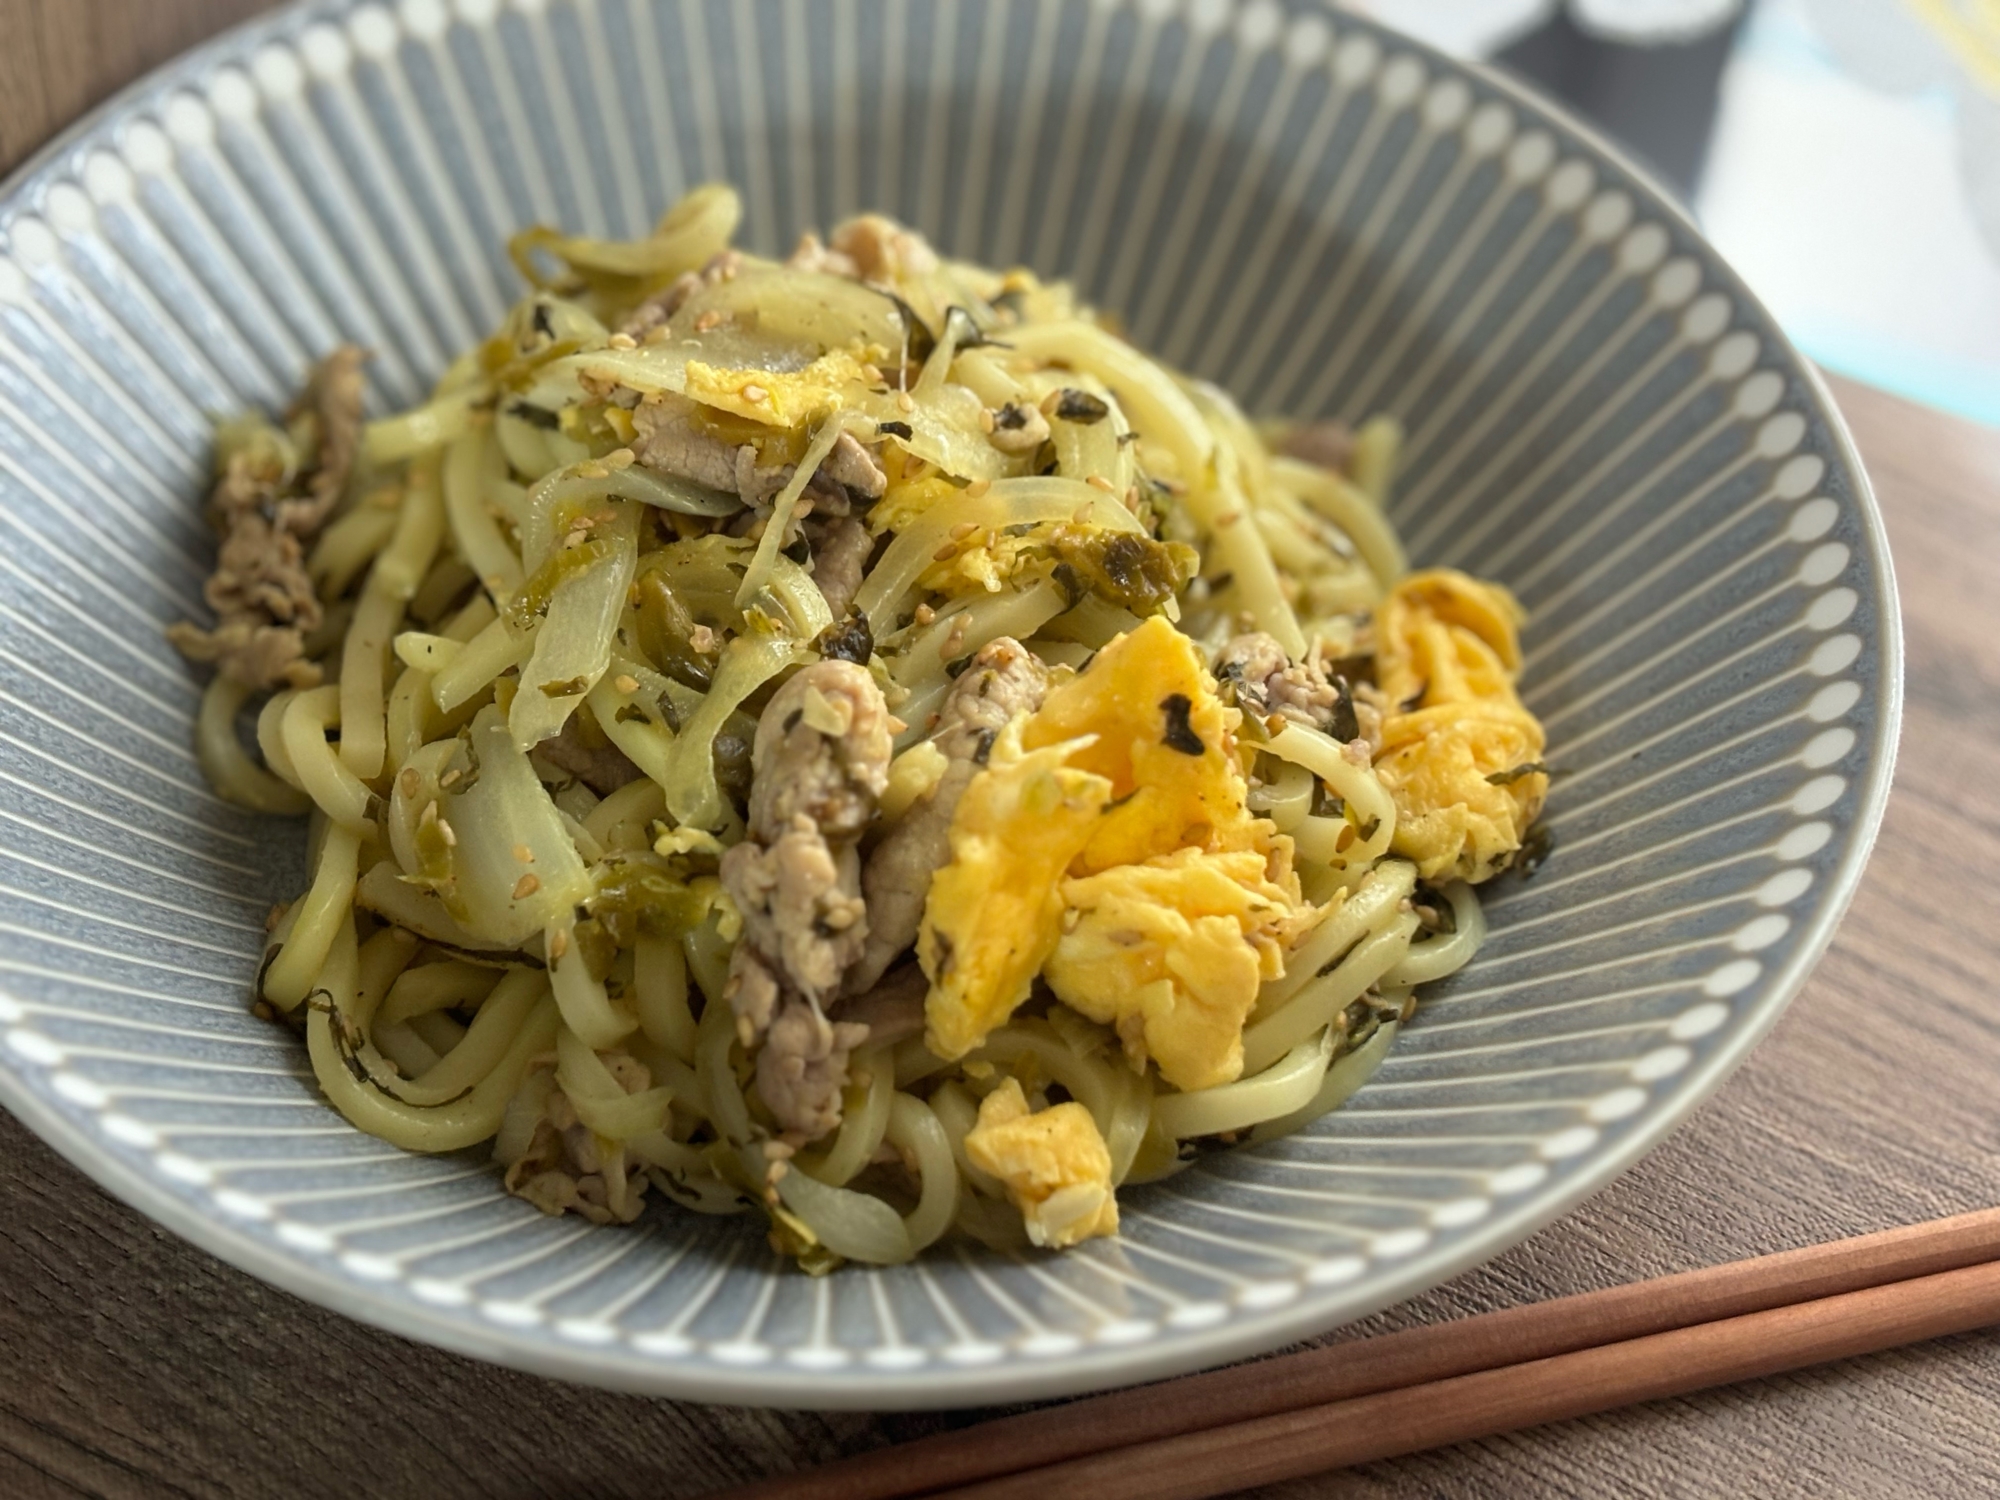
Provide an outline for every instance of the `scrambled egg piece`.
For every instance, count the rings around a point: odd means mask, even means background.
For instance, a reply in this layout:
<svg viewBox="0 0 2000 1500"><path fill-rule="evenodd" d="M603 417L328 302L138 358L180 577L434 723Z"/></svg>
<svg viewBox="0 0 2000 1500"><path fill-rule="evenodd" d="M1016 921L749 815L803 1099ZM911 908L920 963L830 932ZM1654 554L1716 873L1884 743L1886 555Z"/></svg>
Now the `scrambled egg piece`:
<svg viewBox="0 0 2000 1500"><path fill-rule="evenodd" d="M1115 1026L1135 1067L1152 1058L1165 1080L1186 1091L1232 1082L1242 1073L1242 1028L1264 980L1282 975L1284 945L1295 925L1299 893L1266 877L1266 857L1253 850L1219 854L1188 847L1167 855L1063 883L1063 903L1076 915L1046 966L1045 974L1057 997L1090 1019Z"/></svg>
<svg viewBox="0 0 2000 1500"><path fill-rule="evenodd" d="M882 461L887 481L883 496L870 507L866 519L871 532L877 536L905 530L936 504L949 502L962 494L962 490L922 461L912 458L896 447L885 445Z"/></svg>
<svg viewBox="0 0 2000 1500"><path fill-rule="evenodd" d="M1061 879L1096 827L1111 788L1104 778L1067 766L1080 746L1063 742L1024 752L1021 721L1015 721L996 739L986 769L971 781L956 808L949 835L952 858L932 879L918 942L918 958L931 985L926 1003L927 1047L940 1058L956 1059L974 1048L1023 1001L1057 941L1062 915Z"/></svg>
<svg viewBox="0 0 2000 1500"><path fill-rule="evenodd" d="M1085 672L1052 688L1039 711L1011 725L953 815L951 861L933 877L918 952L933 983L926 1004L929 1048L951 1060L977 1046L1026 999L1038 972L1074 1010L1116 1027L1135 1066L1156 1058L1166 1079L1188 1089L1228 1081L1241 1072L1241 1029L1264 979L1282 974L1282 952L1299 923L1311 915L1292 869L1292 842L1247 809L1248 784L1234 739L1239 713L1223 704L1196 645L1157 617L1102 649Z"/></svg>
<svg viewBox="0 0 2000 1500"><path fill-rule="evenodd" d="M980 589L992 593L1036 567L1058 568L1067 588L1083 589L1144 617L1160 612L1198 568L1198 554L1181 542L1159 542L1132 532L1067 521L977 531L959 542L951 555L927 568L918 581L924 588L948 595Z"/></svg>
<svg viewBox="0 0 2000 1500"><path fill-rule="evenodd" d="M692 359L686 364L684 394L694 401L758 423L785 428L801 427L823 412L843 404L851 391L867 383L859 360L851 354L835 350L816 359L799 371L784 372L753 369L722 369Z"/></svg>
<svg viewBox="0 0 2000 1500"><path fill-rule="evenodd" d="M1516 631L1526 615L1507 590L1449 569L1410 574L1392 590L1376 614L1378 683L1388 703L1375 770L1398 804L1393 851L1416 862L1423 877L1482 881L1506 867L1541 807L1548 784L1538 762L1545 746L1542 725L1521 703L1514 686L1521 664Z"/></svg>
<svg viewBox="0 0 2000 1500"><path fill-rule="evenodd" d="M1078 873L1086 874L1134 863L1187 846L1221 851L1271 846L1276 830L1247 811L1247 783L1233 734L1241 713L1223 704L1196 645L1162 617L1155 617L1101 649L1084 672L1052 688L1024 731L1022 743L1030 749L1094 735L1072 764L1109 780L1114 801L1085 850Z"/></svg>
<svg viewBox="0 0 2000 1500"><path fill-rule="evenodd" d="M952 596L978 591L997 592L1026 565L1036 560L1047 549L1039 527L1013 534L984 529L959 540L951 555L942 561L935 561L920 575L919 586L926 590Z"/></svg>
<svg viewBox="0 0 2000 1500"><path fill-rule="evenodd" d="M971 1163L1004 1182L1011 1200L1020 1211L1031 1241L1038 1246L1063 1249L1090 1237L1115 1234L1120 1220L1111 1181L1109 1151L1089 1111L1081 1103L1069 1102L1032 1112L1019 1082L1010 1077L982 1101L976 1125L963 1140Z"/></svg>

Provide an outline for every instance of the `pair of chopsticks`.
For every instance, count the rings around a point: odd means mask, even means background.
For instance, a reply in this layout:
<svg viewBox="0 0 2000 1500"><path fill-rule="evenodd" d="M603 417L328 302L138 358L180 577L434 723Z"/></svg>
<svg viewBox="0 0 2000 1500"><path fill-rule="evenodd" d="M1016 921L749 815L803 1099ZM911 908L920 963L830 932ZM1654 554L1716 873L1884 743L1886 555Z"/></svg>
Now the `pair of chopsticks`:
<svg viewBox="0 0 2000 1500"><path fill-rule="evenodd" d="M1372 1338L1342 1343L1008 1417L733 1489L716 1500L1044 1500L1075 1494L1098 1500L1193 1500L1777 1373L2000 1323L2000 1208Z"/></svg>

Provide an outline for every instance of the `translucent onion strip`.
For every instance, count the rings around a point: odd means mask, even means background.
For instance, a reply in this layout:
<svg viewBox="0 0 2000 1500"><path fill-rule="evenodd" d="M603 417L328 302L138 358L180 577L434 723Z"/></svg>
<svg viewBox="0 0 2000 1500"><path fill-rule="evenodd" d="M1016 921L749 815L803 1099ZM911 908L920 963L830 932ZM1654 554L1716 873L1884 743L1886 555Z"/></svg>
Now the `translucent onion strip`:
<svg viewBox="0 0 2000 1500"><path fill-rule="evenodd" d="M580 269L634 278L666 277L697 268L727 247L743 212L735 189L711 182L692 189L668 210L648 237L634 241L609 240L539 231L522 237L524 248L545 251Z"/></svg>
<svg viewBox="0 0 2000 1500"><path fill-rule="evenodd" d="M713 759L714 741L729 717L759 687L792 664L806 659L806 654L790 635L755 632L733 638L725 648L706 697L670 748L662 780L669 809L677 822L707 829L719 828L726 819L726 801L716 780Z"/></svg>
<svg viewBox="0 0 2000 1500"><path fill-rule="evenodd" d="M837 416L828 415L821 420L788 481L773 499L770 513L765 522L764 532L738 589L735 602L739 608L746 606L769 576L801 496L842 433L842 425Z"/></svg>
<svg viewBox="0 0 2000 1500"><path fill-rule="evenodd" d="M356 884L353 895L358 906L433 941L457 949L475 952L511 952L517 945L510 943L498 943L469 932L456 921L438 897L406 882L395 862L385 859L371 867Z"/></svg>
<svg viewBox="0 0 2000 1500"><path fill-rule="evenodd" d="M595 502L617 500L639 501L665 509L714 518L733 514L743 508L738 498L696 489L633 464L615 470L598 460L586 458L570 465L552 470L531 488L520 532L522 564L529 575L542 566L560 546L573 518Z"/></svg>
<svg viewBox="0 0 2000 1500"><path fill-rule="evenodd" d="M467 791L464 779L440 800L440 820L452 848L452 885L445 895L456 919L469 930L495 942L518 945L544 929L571 923L575 906L591 893L591 881L558 810L548 797L525 754L517 748L496 705L489 705L474 719L469 744L479 773Z"/></svg>
<svg viewBox="0 0 2000 1500"><path fill-rule="evenodd" d="M614 505L611 520L595 527L595 537L609 545L609 553L593 565L564 579L554 590L509 712L509 727L517 747L524 750L560 732L574 710L607 669L619 620L625 608L637 560L638 514L627 504Z"/></svg>
<svg viewBox="0 0 2000 1500"><path fill-rule="evenodd" d="M904 1220L886 1201L872 1195L826 1184L801 1171L789 1171L778 1180L777 1191L785 1206L799 1216L827 1248L847 1259L870 1264L899 1264L912 1259L916 1251Z"/></svg>
<svg viewBox="0 0 2000 1500"><path fill-rule="evenodd" d="M919 1203L903 1220L914 1255L936 1241L949 1227L957 1212L960 1189L953 1149L942 1122L928 1105L900 1091L892 1097L885 1137L890 1144L915 1161L921 1187Z"/></svg>
<svg viewBox="0 0 2000 1500"><path fill-rule="evenodd" d="M948 611L941 610L931 624L913 633L889 669L893 679L914 690L946 676L946 666L971 655L1001 634L1025 640L1067 607L1061 588L1050 579L1042 579L1030 587L1010 589L991 595L976 595Z"/></svg>
<svg viewBox="0 0 2000 1500"><path fill-rule="evenodd" d="M738 1144L749 1142L753 1134L748 1105L733 1066L732 1052L736 1042L736 1026L729 1005L721 998L719 981L705 1008L698 1025L696 1074L703 1096L704 1112L725 1141Z"/></svg>
<svg viewBox="0 0 2000 1500"><path fill-rule="evenodd" d="M1123 1182L1130 1171L1150 1127L1156 1091L1151 1073L1137 1074L1124 1067L1115 1067L1114 1072L1122 1088L1114 1103L1110 1125L1104 1133L1108 1153L1111 1160L1111 1180L1114 1186Z"/></svg>

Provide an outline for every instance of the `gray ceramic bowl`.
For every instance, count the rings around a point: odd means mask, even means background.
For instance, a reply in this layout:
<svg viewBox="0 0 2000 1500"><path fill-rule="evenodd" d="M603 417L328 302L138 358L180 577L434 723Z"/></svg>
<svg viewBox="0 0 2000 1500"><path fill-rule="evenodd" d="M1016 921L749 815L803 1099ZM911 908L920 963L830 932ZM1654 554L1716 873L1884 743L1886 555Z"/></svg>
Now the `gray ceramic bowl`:
<svg viewBox="0 0 2000 1500"><path fill-rule="evenodd" d="M122 96L40 156L6 191L0 227L0 1099L107 1188L213 1252L288 1289L401 1333L545 1373L688 1398L871 1408L1018 1399L1161 1375L1273 1346L1368 1312L1495 1253L1622 1171L1689 1111L1770 1025L1825 943L1855 883L1888 786L1900 691L1894 585L1867 484L1826 394L1757 304L1660 193L1580 129L1502 83L1310 3L806 0L408 0L398 8L309 3L231 34ZM1122 1238L1051 1258L944 1249L916 1266L812 1280L781 1267L753 1224L657 1213L629 1232L548 1219L506 1196L481 1160L406 1156L350 1129L317 1097L300 1048L244 1008L268 904L299 887L298 829L240 814L208 794L188 746L197 686L160 629L196 608L211 543L200 516L209 413L284 399L310 356L345 337L374 347L375 400L406 404L514 295L501 238L536 218L632 235L690 183L737 181L758 249L867 206L908 217L957 253L1074 275L1148 346L1228 386L1260 412L1400 414L1413 439L1395 510L1415 558L1498 575L1532 608L1526 693L1551 728L1553 857L1533 880L1501 882L1489 947L1432 997L1376 1079L1348 1107L1287 1142L1217 1157L1128 1201Z"/></svg>

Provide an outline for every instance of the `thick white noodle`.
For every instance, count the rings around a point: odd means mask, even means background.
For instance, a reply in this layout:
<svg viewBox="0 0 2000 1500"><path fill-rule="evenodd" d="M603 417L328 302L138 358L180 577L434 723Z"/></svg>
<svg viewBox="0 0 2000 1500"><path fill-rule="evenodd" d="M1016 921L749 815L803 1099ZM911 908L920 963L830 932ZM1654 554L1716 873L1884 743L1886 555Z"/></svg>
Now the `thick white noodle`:
<svg viewBox="0 0 2000 1500"><path fill-rule="evenodd" d="M1462 968L1485 941L1487 926L1483 909L1472 887L1462 882L1454 882L1442 892L1454 913L1454 932L1413 944L1406 956L1382 979L1385 985L1403 987L1430 983Z"/></svg>
<svg viewBox="0 0 2000 1500"><path fill-rule="evenodd" d="M1179 1140L1240 1130L1303 1109L1317 1093L1328 1068L1332 1044L1329 1034L1324 1030L1298 1043L1265 1070L1232 1083L1190 1093L1169 1093L1153 1100L1153 1119L1165 1133Z"/></svg>

